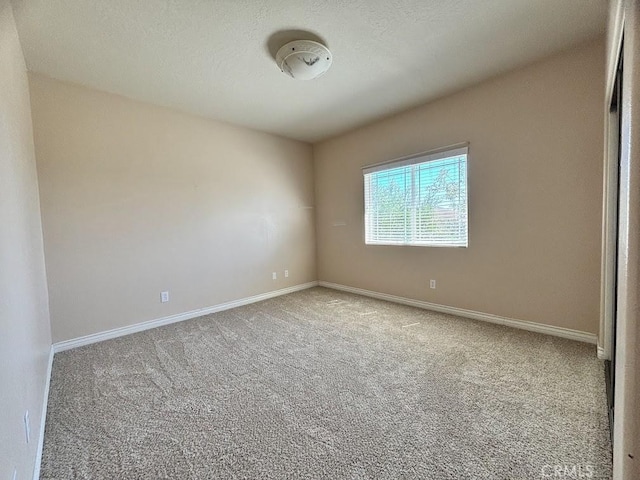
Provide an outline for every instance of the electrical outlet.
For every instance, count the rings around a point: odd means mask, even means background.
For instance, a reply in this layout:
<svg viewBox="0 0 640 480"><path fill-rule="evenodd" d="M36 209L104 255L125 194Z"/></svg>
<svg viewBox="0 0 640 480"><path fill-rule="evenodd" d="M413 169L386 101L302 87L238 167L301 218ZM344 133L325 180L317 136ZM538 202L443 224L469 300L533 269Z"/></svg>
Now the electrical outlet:
<svg viewBox="0 0 640 480"><path fill-rule="evenodd" d="M163 291L165 292L161 292L161 302L164 303L169 302L169 292L167 291Z"/></svg>
<svg viewBox="0 0 640 480"><path fill-rule="evenodd" d="M272 279L275 280L277 279L277 272L273 272L272 275Z"/></svg>
<svg viewBox="0 0 640 480"><path fill-rule="evenodd" d="M436 289L436 280L432 279L431 281L430 279L430 288L432 289Z"/></svg>
<svg viewBox="0 0 640 480"><path fill-rule="evenodd" d="M289 277L289 272L290 271L286 270L284 272L284 277L287 278Z"/></svg>
<svg viewBox="0 0 640 480"><path fill-rule="evenodd" d="M29 411L27 410L24 415L25 438L27 445L30 441L30 426L29 415Z"/></svg>

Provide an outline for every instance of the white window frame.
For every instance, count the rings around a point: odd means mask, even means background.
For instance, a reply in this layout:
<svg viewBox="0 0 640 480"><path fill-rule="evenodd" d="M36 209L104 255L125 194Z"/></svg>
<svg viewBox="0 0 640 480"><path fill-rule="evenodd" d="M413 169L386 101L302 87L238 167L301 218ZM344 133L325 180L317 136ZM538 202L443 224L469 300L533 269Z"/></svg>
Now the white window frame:
<svg viewBox="0 0 640 480"><path fill-rule="evenodd" d="M364 182L364 239L366 245L392 245L461 248L468 248L469 213L468 196L469 184L468 175L469 143L461 143L389 161L363 167L362 170ZM414 237L415 233L409 235L405 234L405 238L401 241L373 239L369 233L371 218L369 199L368 182L371 174L399 168L422 164L465 155L464 168L464 175L465 183L464 194L465 216L463 241L453 241L422 241ZM411 195L415 195L415 186L411 191ZM415 211L407 209L409 213L415 215Z"/></svg>

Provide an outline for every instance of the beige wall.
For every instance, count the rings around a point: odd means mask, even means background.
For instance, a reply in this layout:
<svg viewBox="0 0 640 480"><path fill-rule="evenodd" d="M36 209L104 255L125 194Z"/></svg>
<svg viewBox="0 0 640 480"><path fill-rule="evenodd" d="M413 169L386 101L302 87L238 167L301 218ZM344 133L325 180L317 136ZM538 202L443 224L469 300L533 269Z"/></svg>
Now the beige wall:
<svg viewBox="0 0 640 480"><path fill-rule="evenodd" d="M598 333L603 136L604 44L603 39L481 84L454 95L315 145L315 165L319 280L503 316L589 332ZM364 245L362 166L465 141L469 141L469 248L463 249ZM429 290L429 279L437 279L437 289ZM332 226L343 221L347 226Z"/></svg>
<svg viewBox="0 0 640 480"><path fill-rule="evenodd" d="M188 311L316 280L312 149L307 144L220 123L31 74L30 80L53 334L54 341L60 341ZM160 303L160 291L170 291L170 303ZM289 269L290 278L284 278L284 269ZM272 281L272 272L277 271L278 279Z"/></svg>
<svg viewBox="0 0 640 480"><path fill-rule="evenodd" d="M9 1L0 0L0 293L0 479L11 479L15 468L19 479L32 478L36 458L49 352L51 342L41 223L28 87L26 69ZM23 420L26 409L30 414L31 440L26 444Z"/></svg>

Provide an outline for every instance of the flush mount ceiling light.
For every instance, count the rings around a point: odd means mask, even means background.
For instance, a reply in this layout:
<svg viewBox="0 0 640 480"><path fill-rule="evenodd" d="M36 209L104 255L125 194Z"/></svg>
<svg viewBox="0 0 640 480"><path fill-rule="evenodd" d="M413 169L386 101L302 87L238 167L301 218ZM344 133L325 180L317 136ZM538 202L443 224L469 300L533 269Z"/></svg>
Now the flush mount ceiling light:
<svg viewBox="0 0 640 480"><path fill-rule="evenodd" d="M307 40L296 40L286 44L279 49L276 55L276 61L280 69L285 73L295 79L302 80L309 80L317 78L322 75L328 70L332 63L332 56L328 48L318 42Z"/></svg>

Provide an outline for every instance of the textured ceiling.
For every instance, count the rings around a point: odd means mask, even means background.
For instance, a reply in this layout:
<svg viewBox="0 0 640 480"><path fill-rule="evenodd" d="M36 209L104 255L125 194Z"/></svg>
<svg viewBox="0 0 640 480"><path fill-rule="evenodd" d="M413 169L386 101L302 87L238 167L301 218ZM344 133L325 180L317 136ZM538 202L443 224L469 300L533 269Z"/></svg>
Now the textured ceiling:
<svg viewBox="0 0 640 480"><path fill-rule="evenodd" d="M17 0L12 3L28 68L52 77L301 140L314 142L435 98L581 42L605 32L607 0L350 0ZM280 73L273 59L274 51L291 38L290 30L308 31L306 38L324 40L334 55L332 68L322 78L306 82L296 81Z"/></svg>

